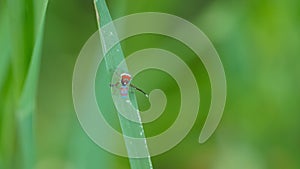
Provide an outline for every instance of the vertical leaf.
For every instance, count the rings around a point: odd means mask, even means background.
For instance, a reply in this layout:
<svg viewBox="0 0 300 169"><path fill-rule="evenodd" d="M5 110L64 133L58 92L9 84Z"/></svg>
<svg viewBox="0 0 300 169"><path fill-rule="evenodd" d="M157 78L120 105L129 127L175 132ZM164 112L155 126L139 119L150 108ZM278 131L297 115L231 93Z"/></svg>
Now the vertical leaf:
<svg viewBox="0 0 300 169"><path fill-rule="evenodd" d="M40 1L36 0L26 0L22 1L18 0L11 0L9 1L3 1L3 13L0 22L5 24L1 24L0 35L4 34L6 38L1 39L0 44L7 47L1 52L0 86L1 88L1 96L3 96L5 103L3 108L1 107L3 121L1 137L1 142L4 144L10 140L10 144L5 144L11 149L3 150L6 162L2 165L6 168L13 168L13 166L17 168L31 169L34 168L35 162L35 157L34 116L36 96L39 68L43 37L43 29L47 4L47 0ZM11 133L15 133L15 128L13 127L16 123L17 136ZM16 140L17 146L13 145ZM21 149L15 151L12 149ZM20 157L21 163L18 160Z"/></svg>
<svg viewBox="0 0 300 169"><path fill-rule="evenodd" d="M104 33L100 31L103 26L111 22L113 22L106 4L105 0L96 0L95 3L99 29L102 46L105 54L106 46L112 45L110 43L116 40L118 41L118 37L114 27L111 27L110 33ZM120 114L119 111L118 116L123 135L132 137L137 138L145 138L145 146L146 150L149 154L144 133L143 126L141 120L137 123L127 119ZM105 56L106 67L108 75L111 77L117 67L124 59L124 57L120 43L116 44ZM130 164L132 169L152 169L152 164L150 156L146 158L129 158ZM139 150L136 150L135 145L133 145L126 139L124 139L126 147L128 152L133 153ZM137 107L136 99L134 93L130 97L132 104ZM129 72L125 63L121 69L125 72ZM140 119L138 112L132 116L138 116L134 119ZM111 112L103 112L103 114ZM128 111L127 109L122 111Z"/></svg>
<svg viewBox="0 0 300 169"><path fill-rule="evenodd" d="M29 66L28 72L25 81L19 101L18 106L17 114L18 124L20 136L22 155L22 167L25 169L29 169L34 168L35 162L35 147L34 124L36 95L40 65L41 54L43 38L44 26L46 11L48 2L49 1L45 0L44 3L39 6L43 11L38 15L41 15L41 20L33 20L31 28L34 29L34 24L39 25L37 31L31 35L33 38L35 33L36 37L34 41L34 46L32 50L31 60ZM34 11L34 9L32 6L31 10ZM29 4L34 2L30 1Z"/></svg>

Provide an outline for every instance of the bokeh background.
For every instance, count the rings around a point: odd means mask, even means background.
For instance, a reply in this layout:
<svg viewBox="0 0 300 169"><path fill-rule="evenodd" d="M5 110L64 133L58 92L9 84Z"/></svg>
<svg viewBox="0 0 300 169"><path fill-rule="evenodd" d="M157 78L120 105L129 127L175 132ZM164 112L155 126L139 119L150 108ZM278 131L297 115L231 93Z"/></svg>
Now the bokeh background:
<svg viewBox="0 0 300 169"><path fill-rule="evenodd" d="M228 88L227 101L222 121L213 136L204 144L198 144L198 138L210 105L210 89L209 78L202 63L188 47L173 39L156 35L143 35L130 38L121 43L126 56L140 49L154 47L169 50L181 57L190 67L196 76L201 94L201 103L198 118L193 128L184 140L170 151L152 158L154 169L283 169L300 169L300 89L300 56L300 0L275 1L265 0L242 1L234 0L167 0L161 1L106 0L113 19L129 14L149 11L170 13L186 19L200 28L211 40L218 52L225 68ZM22 135L33 136L36 156L34 168L39 169L88 169L105 168L130 169L128 158L115 156L103 150L91 141L80 126L75 113L72 100L72 75L76 59L82 47L87 40L97 29L96 16L92 0L49 0L45 18L44 37L41 47L41 61L38 82L36 97L35 111L32 115L35 120L29 124L34 126L32 131L22 131L15 112L18 106L18 97L31 59L30 54L22 53L19 48L8 47L20 30L25 35L17 41L24 42L25 49L32 49L33 40L29 37L38 29L30 29L30 18L40 13L30 12L27 3L31 4L35 1L27 0L22 3L16 0L10 1L0 0L0 63L0 97L0 169L25 168L20 161L33 160L21 153L27 142L22 143ZM158 120L145 125L146 136L156 135L171 126L177 116L180 100L180 93L177 85L171 77L159 71L149 70L139 74L134 80L135 84L148 92L156 88L164 90L168 99L168 104L164 113ZM18 25L14 24L17 18L5 16L19 11L25 9L25 20ZM146 110L150 106L148 100L137 92L138 103L141 110ZM18 75L21 82L16 83L14 62L25 67L18 71L25 72Z"/></svg>

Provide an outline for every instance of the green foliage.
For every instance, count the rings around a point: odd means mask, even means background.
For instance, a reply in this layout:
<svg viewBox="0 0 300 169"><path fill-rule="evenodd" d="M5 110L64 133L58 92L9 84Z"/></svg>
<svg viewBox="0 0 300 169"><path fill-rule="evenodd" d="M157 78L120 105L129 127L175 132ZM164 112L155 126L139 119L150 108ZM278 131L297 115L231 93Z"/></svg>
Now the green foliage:
<svg viewBox="0 0 300 169"><path fill-rule="evenodd" d="M124 56L145 48L160 48L168 50L180 56L191 68L197 79L201 95L201 106L195 126L183 141L173 149L161 155L152 158L154 168L211 169L234 169L247 168L265 169L300 168L299 141L300 143L299 106L300 94L298 90L300 83L299 73L300 15L300 0L276 1L250 1L192 0L188 1L176 0L152 1L106 0L113 19L133 13L155 11L173 14L188 20L200 28L211 40L215 46L224 65L228 84L228 98L223 118L215 134L203 145L198 144L197 139L210 105L210 89L209 78L202 64L187 47L175 40L156 35L143 35L132 37L122 42ZM75 114L72 101L72 74L76 58L85 41L97 30L93 1L75 0L51 0L45 17L47 0L0 0L0 169L29 169L34 163L36 169L62 169L66 168L79 169L108 168L129 169L129 159L115 156L101 149L89 139L80 126ZM161 72L150 70L137 75L133 82L147 91L158 88L164 91L168 100L166 110L160 118L143 126L148 137L156 135L169 128L176 118L180 103L180 95L178 87L170 76ZM150 106L148 100L138 93L137 100L140 110L146 110ZM45 18L47 22L44 32L42 26ZM110 19L106 8L107 19ZM45 32L45 39L41 38ZM118 124L112 124L119 128Z"/></svg>

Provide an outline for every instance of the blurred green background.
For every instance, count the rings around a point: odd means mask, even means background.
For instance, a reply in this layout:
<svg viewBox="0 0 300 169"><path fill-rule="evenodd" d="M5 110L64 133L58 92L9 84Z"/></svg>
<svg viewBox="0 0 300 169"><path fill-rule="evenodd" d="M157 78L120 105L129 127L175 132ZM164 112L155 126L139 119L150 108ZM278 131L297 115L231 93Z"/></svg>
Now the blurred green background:
<svg viewBox="0 0 300 169"><path fill-rule="evenodd" d="M191 68L197 79L201 96L201 105L196 123L186 138L172 150L152 158L154 169L283 169L300 169L300 94L299 90L300 82L299 74L300 70L300 0L275 1L265 0L242 1L232 0L228 1L220 0L167 0L161 1L106 0L113 19L133 13L153 11L174 14L191 22L200 28L211 40L218 52L225 68L228 88L227 102L222 120L214 135L204 144L198 144L198 138L210 105L210 89L209 78L202 63L188 47L173 39L155 35L143 35L130 38L121 43L125 54L146 48L155 47L168 50L180 56ZM0 131L0 169L20 168L51 169L86 169L107 168L130 169L128 158L115 156L103 150L91 141L80 126L75 114L72 99L72 75L76 59L82 47L87 40L97 29L96 16L92 0L50 0L46 11L44 29L39 29L39 25L45 5L34 0L0 0ZM157 88L164 90L168 98L168 104L165 112L158 120L145 125L146 136L156 135L171 126L177 116L180 95L178 87L174 80L166 74L156 70L149 70L139 74L134 80L135 84L147 91ZM30 117L34 119L33 121L22 120L18 112L27 111L27 102L22 101L27 76L36 48L40 49L41 64L38 72L37 87L29 85L29 93L36 95L35 104L31 103L35 108ZM137 93L138 103L141 110L149 109L149 103L143 95ZM44 37L40 44L38 30L43 30ZM33 125L32 131L22 130L27 127ZM27 167L28 161L34 161L32 166ZM28 146L36 147L28 150Z"/></svg>

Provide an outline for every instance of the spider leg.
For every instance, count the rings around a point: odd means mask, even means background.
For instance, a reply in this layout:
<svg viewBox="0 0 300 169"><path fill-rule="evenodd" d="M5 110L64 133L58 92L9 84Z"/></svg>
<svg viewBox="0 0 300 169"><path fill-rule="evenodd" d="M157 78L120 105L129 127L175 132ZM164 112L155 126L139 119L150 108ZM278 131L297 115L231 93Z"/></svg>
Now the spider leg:
<svg viewBox="0 0 300 169"><path fill-rule="evenodd" d="M141 89L130 83L130 87L132 87L138 91L142 93L148 98L149 97L148 94Z"/></svg>

